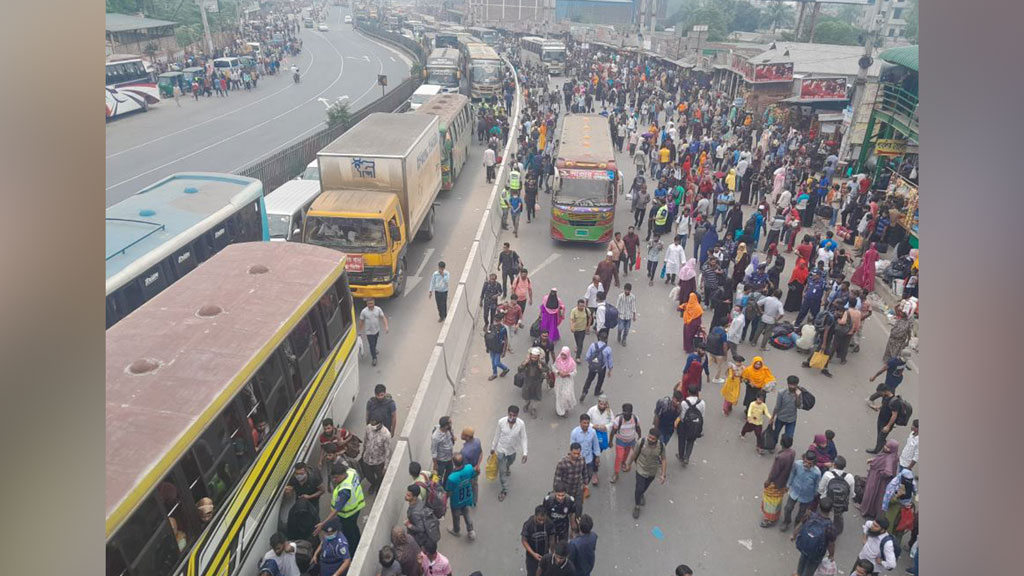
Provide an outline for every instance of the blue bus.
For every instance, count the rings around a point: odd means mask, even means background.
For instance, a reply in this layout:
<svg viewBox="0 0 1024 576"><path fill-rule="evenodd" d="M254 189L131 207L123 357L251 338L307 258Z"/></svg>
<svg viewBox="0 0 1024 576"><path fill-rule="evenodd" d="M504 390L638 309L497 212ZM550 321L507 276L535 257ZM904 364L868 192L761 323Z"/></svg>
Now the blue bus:
<svg viewBox="0 0 1024 576"><path fill-rule="evenodd" d="M106 328L110 327L228 245L239 242L269 241L269 233L261 182L255 179L227 174L197 172L174 174L106 209Z"/></svg>

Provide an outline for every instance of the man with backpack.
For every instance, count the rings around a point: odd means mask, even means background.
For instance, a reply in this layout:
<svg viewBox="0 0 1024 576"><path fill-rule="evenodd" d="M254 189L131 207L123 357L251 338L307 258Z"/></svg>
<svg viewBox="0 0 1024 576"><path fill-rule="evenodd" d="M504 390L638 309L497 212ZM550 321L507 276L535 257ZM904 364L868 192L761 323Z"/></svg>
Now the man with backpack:
<svg viewBox="0 0 1024 576"><path fill-rule="evenodd" d="M610 377L613 369L613 358L611 348L607 345L608 328L598 330L597 341L591 344L586 353L586 359L588 367L588 372L579 402L583 403L592 383L596 377L597 381L595 389L595 395L601 395L604 381L606 377Z"/></svg>
<svg viewBox="0 0 1024 576"><path fill-rule="evenodd" d="M842 533L844 528L843 514L849 509L850 500L854 490L854 475L845 471L846 465L845 457L840 455L836 457L830 469L823 474L818 485L818 494L820 499L828 498L832 505L834 527L836 538Z"/></svg>
<svg viewBox="0 0 1024 576"><path fill-rule="evenodd" d="M894 426L904 426L909 425L912 408L908 402L895 394L893 390L884 384L880 384L875 391L882 393L882 402L878 412L876 426L877 430L875 447L865 451L870 454L876 454L880 452Z"/></svg>
<svg viewBox="0 0 1024 576"><path fill-rule="evenodd" d="M665 445L659 438L659 430L651 427L646 437L640 440L633 449L627 461L625 471L628 472L635 463L637 468L635 485L633 518L638 519L641 507L645 505L645 493L657 475L661 484L665 484L667 477L667 460L665 452Z"/></svg>
<svg viewBox="0 0 1024 576"><path fill-rule="evenodd" d="M706 404L700 397L699 389L695 385L691 385L688 389L688 396L683 400L682 407L683 412L678 421L677 428L679 437L678 450L678 457L683 466L687 466L696 440L702 436Z"/></svg>
<svg viewBox="0 0 1024 576"><path fill-rule="evenodd" d="M502 363L501 359L508 353L508 333L506 328L502 323L501 318L496 315L493 315L484 335L485 347L490 357L492 369L492 373L488 378L489 381L493 381L499 376L498 371L500 367L502 377L506 376L510 369Z"/></svg>
<svg viewBox="0 0 1024 576"><path fill-rule="evenodd" d="M834 559L836 534L832 521L827 518L832 509L832 502L826 498L818 502L818 510L810 510L798 524L790 540L796 542L796 548L801 553L795 576L813 576L826 554L830 559Z"/></svg>
<svg viewBox="0 0 1024 576"><path fill-rule="evenodd" d="M675 389L671 397L665 397L656 402L654 418L654 423L658 430L661 442L667 446L676 428L675 421L682 415L682 403L685 397L681 390Z"/></svg>
<svg viewBox="0 0 1024 576"><path fill-rule="evenodd" d="M606 301L607 293L600 290L596 295L597 303L594 324L595 330L599 332L603 329L610 331L616 329L619 325L620 316L619 311L616 307Z"/></svg>
<svg viewBox="0 0 1024 576"><path fill-rule="evenodd" d="M405 499L408 504L406 526L407 531L422 549L430 542L436 544L440 538L439 521L432 510L428 509L421 497L421 487L417 484L407 486Z"/></svg>

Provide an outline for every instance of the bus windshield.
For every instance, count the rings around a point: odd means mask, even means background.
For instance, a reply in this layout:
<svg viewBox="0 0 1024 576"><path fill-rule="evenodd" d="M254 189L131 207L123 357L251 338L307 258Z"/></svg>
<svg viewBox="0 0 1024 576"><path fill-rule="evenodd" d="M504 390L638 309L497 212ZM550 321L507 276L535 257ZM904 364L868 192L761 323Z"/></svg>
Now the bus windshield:
<svg viewBox="0 0 1024 576"><path fill-rule="evenodd" d="M560 49L556 50L552 50L544 49L542 56L542 60L545 62L564 63L566 56L565 51Z"/></svg>
<svg viewBox="0 0 1024 576"><path fill-rule="evenodd" d="M272 215L268 214L268 220L269 234L270 238L277 238L286 239L291 231L290 227L293 218L289 215Z"/></svg>
<svg viewBox="0 0 1024 576"><path fill-rule="evenodd" d="M612 205L614 196L615 180L579 179L569 179L563 178L553 200L559 203L581 206Z"/></svg>
<svg viewBox="0 0 1024 576"><path fill-rule="evenodd" d="M498 62L488 61L477 61L472 64L472 80L477 83L494 84L500 82L500 67Z"/></svg>
<svg viewBox="0 0 1024 576"><path fill-rule="evenodd" d="M426 83L431 84L445 86L457 86L458 84L457 70L453 68L428 68L428 77Z"/></svg>
<svg viewBox="0 0 1024 576"><path fill-rule="evenodd" d="M351 251L361 253L381 253L387 251L387 244L383 220L373 219L334 217L323 217L309 216L306 223L305 242L346 251Z"/></svg>

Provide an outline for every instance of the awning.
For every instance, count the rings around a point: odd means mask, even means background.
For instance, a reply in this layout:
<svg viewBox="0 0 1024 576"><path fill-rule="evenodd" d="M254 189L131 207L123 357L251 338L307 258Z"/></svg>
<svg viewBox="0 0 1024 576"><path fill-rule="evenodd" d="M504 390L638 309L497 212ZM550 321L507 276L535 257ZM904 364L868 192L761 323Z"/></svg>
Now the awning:
<svg viewBox="0 0 1024 576"><path fill-rule="evenodd" d="M840 103L844 103L849 101L849 99L843 98L829 98L825 99L821 98L803 99L798 96L794 96L786 99L780 100L781 103L803 105L828 104L832 105Z"/></svg>

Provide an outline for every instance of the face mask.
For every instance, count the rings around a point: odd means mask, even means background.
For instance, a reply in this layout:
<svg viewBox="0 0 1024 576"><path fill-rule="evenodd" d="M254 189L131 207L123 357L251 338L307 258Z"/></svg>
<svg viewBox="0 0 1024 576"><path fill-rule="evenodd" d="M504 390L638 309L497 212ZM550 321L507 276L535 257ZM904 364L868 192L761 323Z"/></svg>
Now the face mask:
<svg viewBox="0 0 1024 576"><path fill-rule="evenodd" d="M303 482L307 479L307 475L305 474L297 474L296 473L295 478L298 482Z"/></svg>

